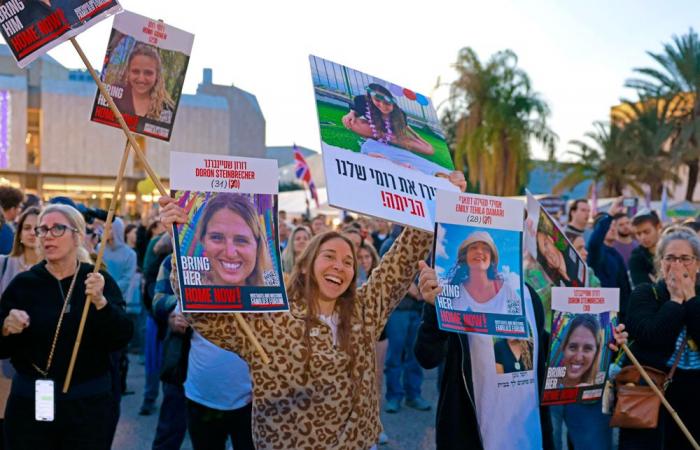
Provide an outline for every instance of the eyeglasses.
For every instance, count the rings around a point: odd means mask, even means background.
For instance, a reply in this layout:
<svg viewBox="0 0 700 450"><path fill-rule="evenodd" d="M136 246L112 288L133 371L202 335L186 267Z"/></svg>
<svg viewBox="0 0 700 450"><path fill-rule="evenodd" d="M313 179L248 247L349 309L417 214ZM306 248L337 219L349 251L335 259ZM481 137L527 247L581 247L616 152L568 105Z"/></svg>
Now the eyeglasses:
<svg viewBox="0 0 700 450"><path fill-rule="evenodd" d="M49 228L43 224L43 226L35 227L34 230L37 237L42 238L47 236L49 232L52 236L57 238L63 236L67 230L78 232L79 230L73 227L67 225L61 224L56 224Z"/></svg>
<svg viewBox="0 0 700 450"><path fill-rule="evenodd" d="M665 262L671 264L675 262L680 262L684 265L688 265L692 263L698 259L694 256L688 255L677 256L673 255L666 255L661 259Z"/></svg>

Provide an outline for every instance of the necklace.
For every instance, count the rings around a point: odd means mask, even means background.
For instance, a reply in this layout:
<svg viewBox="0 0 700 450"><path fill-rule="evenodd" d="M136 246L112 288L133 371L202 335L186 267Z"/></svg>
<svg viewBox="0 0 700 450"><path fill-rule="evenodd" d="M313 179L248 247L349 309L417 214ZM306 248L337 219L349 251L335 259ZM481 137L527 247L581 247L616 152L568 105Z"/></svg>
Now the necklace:
<svg viewBox="0 0 700 450"><path fill-rule="evenodd" d="M390 144L393 137L393 133L391 128L391 124L389 119L384 119L384 125L386 132L382 137L377 130L373 120L373 115L370 106L371 101L371 96L367 95L366 106L366 116L368 119L369 124L372 131L372 135L374 139L385 144Z"/></svg>
<svg viewBox="0 0 700 450"><path fill-rule="evenodd" d="M20 271L22 272L26 271L31 267L34 265L31 263L27 263L25 259L24 255L20 255L19 260Z"/></svg>
<svg viewBox="0 0 700 450"><path fill-rule="evenodd" d="M43 377L47 377L51 366L54 354L64 315L67 313L67 308L73 293L79 270L80 264L78 261L77 266L70 285L67 296L64 296L62 288L58 279L60 292L63 299L63 306L59 316L57 324L45 369L39 368L36 364L32 363L32 365Z"/></svg>

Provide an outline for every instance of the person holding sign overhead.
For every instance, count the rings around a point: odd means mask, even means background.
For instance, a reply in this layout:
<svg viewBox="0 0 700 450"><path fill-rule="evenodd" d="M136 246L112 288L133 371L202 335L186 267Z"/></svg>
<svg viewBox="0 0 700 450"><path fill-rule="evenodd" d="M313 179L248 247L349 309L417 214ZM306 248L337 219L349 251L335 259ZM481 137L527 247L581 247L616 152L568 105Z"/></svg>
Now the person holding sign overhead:
<svg viewBox="0 0 700 450"><path fill-rule="evenodd" d="M271 361L264 364L232 314L195 313L187 315L194 329L216 345L237 353L248 362L253 383L253 437L256 448L275 449L303 448L344 449L351 450L371 448L378 440L381 429L375 367L375 345L390 313L402 298L417 273L417 263L427 257L432 240L431 233L406 228L372 272L367 282L356 288L358 265L353 243L341 234L331 231L319 234L312 239L296 263L287 287L290 307L289 312L250 314L245 317ZM174 199L163 197L159 201L162 208L161 217L170 229L173 223L184 223L188 221L187 215Z"/></svg>
<svg viewBox="0 0 700 450"><path fill-rule="evenodd" d="M36 231L45 260L15 277L4 292L0 308L2 331L0 339L0 356L10 358L17 372L14 378L5 416L6 443L10 449L32 449L63 448L91 450L108 448L112 403L110 399L112 386L109 373L109 353L126 346L133 332L133 325L120 305L123 301L118 285L106 272L94 273L87 254L81 244L85 231L85 222L80 212L68 205L50 205L40 214ZM85 301L92 302L74 372L72 385L65 395L61 391Z"/></svg>
<svg viewBox="0 0 700 450"><path fill-rule="evenodd" d="M175 104L170 95L165 88L161 58L156 48L143 43L137 43L129 55L124 76L124 91L120 98L113 99L121 113L144 117L170 124Z"/></svg>

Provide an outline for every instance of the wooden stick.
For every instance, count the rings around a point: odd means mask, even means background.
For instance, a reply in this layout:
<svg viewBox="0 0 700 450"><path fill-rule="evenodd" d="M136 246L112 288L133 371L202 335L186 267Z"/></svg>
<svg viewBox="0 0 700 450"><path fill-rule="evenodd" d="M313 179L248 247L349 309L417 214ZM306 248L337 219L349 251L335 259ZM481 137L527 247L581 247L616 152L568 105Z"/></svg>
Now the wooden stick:
<svg viewBox="0 0 700 450"><path fill-rule="evenodd" d="M630 350L626 344L622 344L622 348L626 354L640 373L648 385L660 399L662 403L668 411L681 430L695 450L700 450L700 446L689 431L677 413L667 400L664 395L655 384Z"/></svg>
<svg viewBox="0 0 700 450"><path fill-rule="evenodd" d="M121 113L114 102L106 87L92 66L75 38L69 39L97 85L100 92L107 102L125 134L128 141L143 165L147 173L162 196L169 196L169 194L161 182L158 176L150 165L132 133L129 129ZM237 322L266 365L270 361L268 356L253 333L249 325L243 318L238 316L238 313L234 313Z"/></svg>
<svg viewBox="0 0 700 450"><path fill-rule="evenodd" d="M242 313L233 313L236 321L241 328L248 339L253 345L260 356L264 364L270 364L270 358L264 350L253 333L249 325L242 316Z"/></svg>
<svg viewBox="0 0 700 450"><path fill-rule="evenodd" d="M98 273L102 263L107 241L111 235L112 221L118 200L129 155L129 141L127 140L120 163L117 179L114 187L113 194L109 207L102 240L94 268L93 273ZM73 373L87 318L91 302L91 297L87 297L85 301L79 326L63 388L63 393L67 393L71 382Z"/></svg>

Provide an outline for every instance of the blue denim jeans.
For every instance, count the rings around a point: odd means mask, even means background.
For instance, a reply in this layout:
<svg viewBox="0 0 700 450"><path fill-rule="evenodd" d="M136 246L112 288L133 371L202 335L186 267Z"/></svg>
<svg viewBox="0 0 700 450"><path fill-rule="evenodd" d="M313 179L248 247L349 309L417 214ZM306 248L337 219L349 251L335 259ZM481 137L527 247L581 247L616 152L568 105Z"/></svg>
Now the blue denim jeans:
<svg viewBox="0 0 700 450"><path fill-rule="evenodd" d="M413 349L420 321L420 312L412 310L395 310L390 316L385 329L387 337L389 342L384 372L386 377L386 399L400 401L405 397L409 399L420 397L423 378L423 372L415 358Z"/></svg>
<svg viewBox="0 0 700 450"><path fill-rule="evenodd" d="M554 444L555 450L566 448L562 446L563 434L562 424L566 424L568 439L573 445L575 449L581 449L612 450L612 430L609 426L610 416L601 413L601 401L590 404L571 404L550 406L550 412L552 421Z"/></svg>
<svg viewBox="0 0 700 450"><path fill-rule="evenodd" d="M146 323L145 369L144 403L154 404L156 402L160 385L160 369L162 361L162 342L158 337L158 326L152 317L148 316Z"/></svg>

